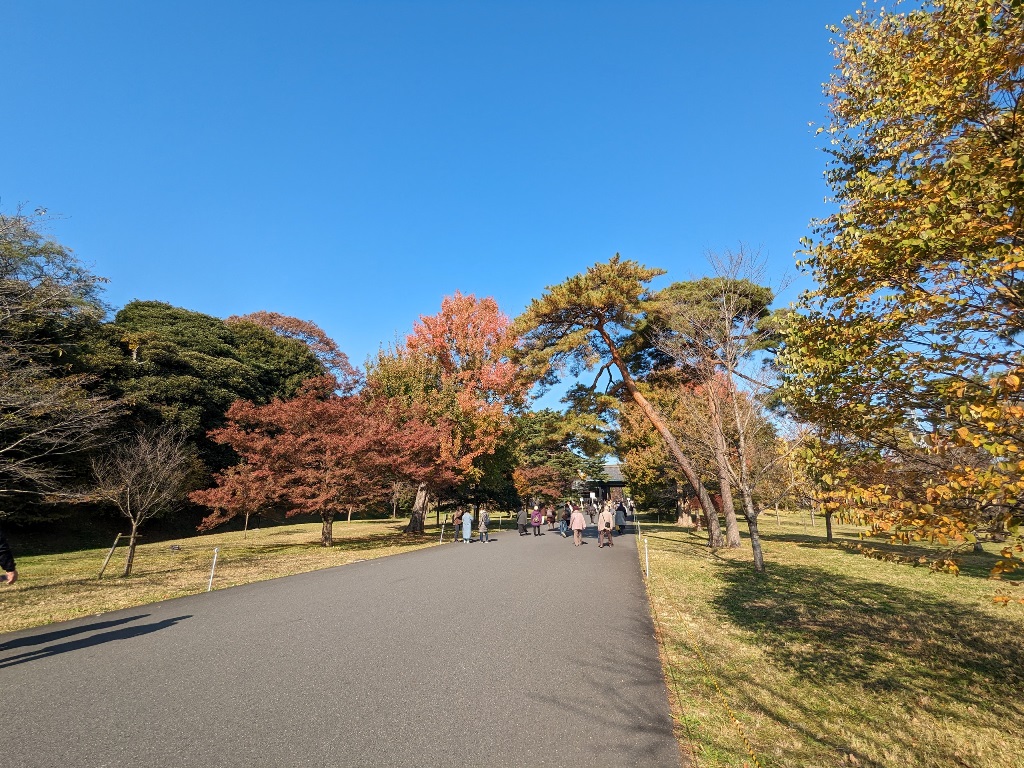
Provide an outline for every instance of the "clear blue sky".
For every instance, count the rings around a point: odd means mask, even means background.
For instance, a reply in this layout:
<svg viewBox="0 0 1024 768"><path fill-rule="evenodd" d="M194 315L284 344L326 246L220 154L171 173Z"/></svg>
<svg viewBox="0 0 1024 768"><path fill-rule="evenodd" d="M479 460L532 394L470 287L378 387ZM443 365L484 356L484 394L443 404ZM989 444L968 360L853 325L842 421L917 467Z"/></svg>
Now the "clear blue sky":
<svg viewBox="0 0 1024 768"><path fill-rule="evenodd" d="M807 124L824 116L820 88L834 65L825 27L857 9L856 0L769 2L538 1L178 2L6 0L0 66L5 79L0 208L43 207L60 216L49 230L110 282L106 298L116 309L134 298L159 300L222 317L266 308L320 323L359 364L456 290L491 296L513 317L546 287L616 253L670 271L664 282L701 275L705 252L746 244L763 249L776 276L793 267L793 253L811 218L823 214L825 156Z"/></svg>

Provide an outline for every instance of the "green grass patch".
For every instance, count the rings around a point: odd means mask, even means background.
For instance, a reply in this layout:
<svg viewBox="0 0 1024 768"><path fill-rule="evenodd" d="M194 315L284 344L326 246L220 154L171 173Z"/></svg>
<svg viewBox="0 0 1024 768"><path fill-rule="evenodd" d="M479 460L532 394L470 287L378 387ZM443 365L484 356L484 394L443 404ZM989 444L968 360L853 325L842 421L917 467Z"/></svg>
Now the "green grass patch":
<svg viewBox="0 0 1024 768"><path fill-rule="evenodd" d="M11 631L202 592L207 588L214 547L219 549L214 589L296 574L435 545L439 537L431 527L422 538L401 533L405 520L372 520L334 523L334 547L324 549L320 544L320 523L277 526L249 532L214 533L138 545L132 577L121 578L127 547L119 545L102 580L96 578L110 547L41 554L16 554L19 580L15 585L0 587L0 632Z"/></svg>
<svg viewBox="0 0 1024 768"><path fill-rule="evenodd" d="M761 520L768 574L754 574L748 542L740 550L709 552L700 536L666 525L644 525L652 565L649 589L680 739L698 767L754 765L745 738L761 766L867 766L1003 768L1024 755L1024 666L1024 604L996 605L992 599L999 592L1024 597L1020 582L1001 583L985 579L999 545L985 545L986 552L964 555L960 577L914 566L868 559L853 549L859 529L836 525L836 543L826 544L821 520L814 529L805 518L767 514ZM900 554L936 554L925 546L898 549Z"/></svg>

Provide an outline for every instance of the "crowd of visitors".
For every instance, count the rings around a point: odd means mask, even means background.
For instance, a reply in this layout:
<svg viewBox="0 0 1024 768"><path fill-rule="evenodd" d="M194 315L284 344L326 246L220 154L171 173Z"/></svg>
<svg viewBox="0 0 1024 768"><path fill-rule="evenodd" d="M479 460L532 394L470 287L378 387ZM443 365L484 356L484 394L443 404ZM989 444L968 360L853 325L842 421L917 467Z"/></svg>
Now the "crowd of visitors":
<svg viewBox="0 0 1024 768"><path fill-rule="evenodd" d="M568 538L571 533L575 547L584 544L584 532L588 527L587 516L598 531L598 547L614 546L614 536L624 534L627 516L633 512L632 506L628 500L596 502L584 505L567 502L561 507L535 505L522 507L518 512L516 520L519 536L543 536L547 532L558 532L562 538ZM456 510L453 521L456 531L461 530L461 537L456 540L466 543L474 540L472 534L474 520L472 511L468 509ZM490 516L486 509L480 508L477 514L478 541L486 543L493 540L489 536Z"/></svg>

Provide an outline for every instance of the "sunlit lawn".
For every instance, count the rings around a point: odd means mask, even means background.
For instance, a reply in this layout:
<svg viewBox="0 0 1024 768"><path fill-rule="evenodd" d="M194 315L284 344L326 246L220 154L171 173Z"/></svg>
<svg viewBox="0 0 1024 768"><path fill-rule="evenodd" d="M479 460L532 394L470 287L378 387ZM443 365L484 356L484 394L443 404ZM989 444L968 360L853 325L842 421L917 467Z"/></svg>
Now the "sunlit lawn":
<svg viewBox="0 0 1024 768"><path fill-rule="evenodd" d="M13 586L0 587L0 633L206 591L215 547L219 552L213 589L300 573L435 545L439 537L430 527L425 537L410 537L400 532L406 520L334 522L334 546L328 549L320 546L320 523L312 523L265 528L258 531L218 533L139 545L131 578L121 578L127 548L119 545L101 581L97 576L110 547L55 554L18 556L19 581Z"/></svg>
<svg viewBox="0 0 1024 768"><path fill-rule="evenodd" d="M665 525L645 525L651 568L650 590L684 749L700 767L754 765L742 738L746 737L761 766L970 766L994 768L1024 763L1024 605L997 606L992 599L999 591L1017 598L1024 596L1024 587L985 579L998 547L986 544L987 553L964 558L964 575L957 577L914 567L869 559L851 550L857 529L838 525L839 544L826 544L821 520L812 529L807 519L783 515L780 526L771 512L761 519L768 574L760 578L753 573L747 539L742 550L709 553L702 537Z"/></svg>

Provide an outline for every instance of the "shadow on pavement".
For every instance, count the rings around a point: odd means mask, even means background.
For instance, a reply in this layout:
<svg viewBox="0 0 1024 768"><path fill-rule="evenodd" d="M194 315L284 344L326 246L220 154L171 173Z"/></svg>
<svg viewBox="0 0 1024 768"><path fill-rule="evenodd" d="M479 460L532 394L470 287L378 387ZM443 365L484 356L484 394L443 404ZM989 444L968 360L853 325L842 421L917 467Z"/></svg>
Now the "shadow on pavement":
<svg viewBox="0 0 1024 768"><path fill-rule="evenodd" d="M68 652L99 645L109 642L127 639L155 632L170 627L183 620L191 618L191 614L181 616L152 623L119 629L63 643L18 654L0 659L0 669L20 664L47 658Z"/></svg>
<svg viewBox="0 0 1024 768"><path fill-rule="evenodd" d="M0 642L0 652L33 645L40 645L74 635L119 625L149 616L149 614L140 614L120 619L97 622L50 632L41 633L5 642Z"/></svg>

